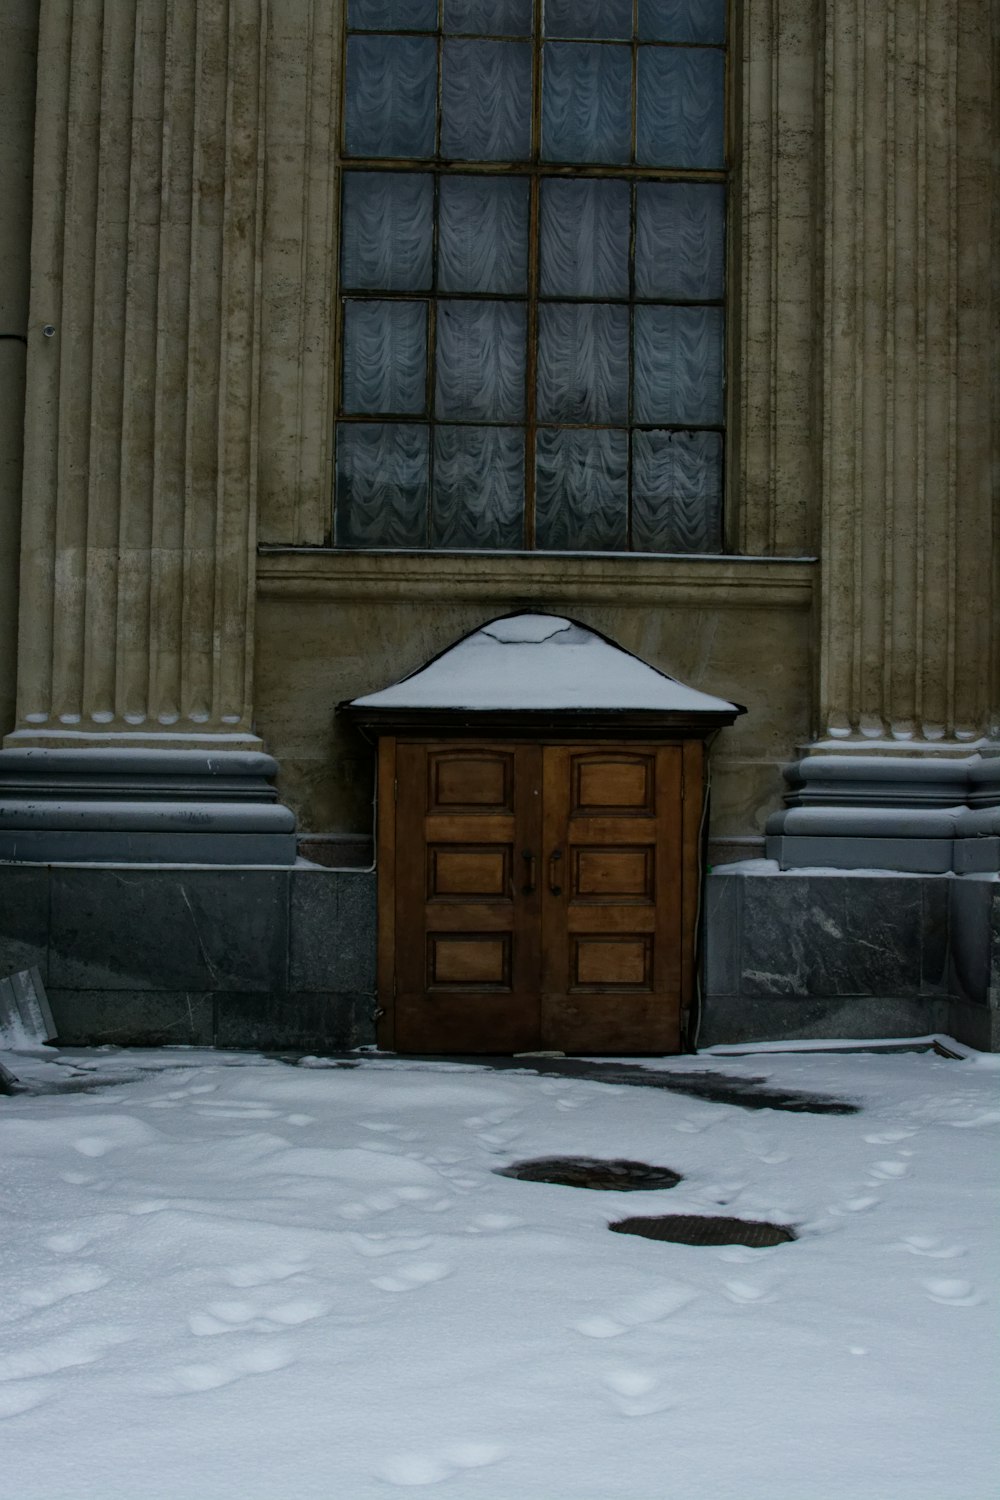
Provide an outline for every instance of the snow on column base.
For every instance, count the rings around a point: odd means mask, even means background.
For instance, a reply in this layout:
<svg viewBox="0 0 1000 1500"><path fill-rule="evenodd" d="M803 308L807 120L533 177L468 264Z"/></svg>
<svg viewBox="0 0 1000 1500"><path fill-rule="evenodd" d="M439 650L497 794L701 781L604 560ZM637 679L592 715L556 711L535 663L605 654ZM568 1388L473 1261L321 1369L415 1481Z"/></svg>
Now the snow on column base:
<svg viewBox="0 0 1000 1500"><path fill-rule="evenodd" d="M271 781L278 768L273 758L258 752L226 750L170 750L114 747L97 749L10 749L0 752L0 860L19 862L63 862L292 865L296 857L294 816L280 802Z"/></svg>
<svg viewBox="0 0 1000 1500"><path fill-rule="evenodd" d="M984 872L1000 870L1000 755L976 754L960 760L931 755L907 759L874 755L809 755L786 769L786 808L768 818L767 854L785 869L822 866L844 869L890 869L917 873Z"/></svg>

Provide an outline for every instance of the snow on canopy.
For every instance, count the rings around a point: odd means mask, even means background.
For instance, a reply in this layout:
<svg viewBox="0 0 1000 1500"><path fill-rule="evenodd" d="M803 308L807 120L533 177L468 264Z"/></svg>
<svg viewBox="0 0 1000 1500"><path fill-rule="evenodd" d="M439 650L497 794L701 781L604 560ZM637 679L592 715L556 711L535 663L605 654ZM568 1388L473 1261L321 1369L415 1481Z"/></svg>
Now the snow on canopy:
<svg viewBox="0 0 1000 1500"><path fill-rule="evenodd" d="M692 713L739 712L734 704L691 688L662 673L593 632L563 617L529 613L499 619L481 627L411 676L383 690L353 700L353 707L495 710L567 709L653 710Z"/></svg>

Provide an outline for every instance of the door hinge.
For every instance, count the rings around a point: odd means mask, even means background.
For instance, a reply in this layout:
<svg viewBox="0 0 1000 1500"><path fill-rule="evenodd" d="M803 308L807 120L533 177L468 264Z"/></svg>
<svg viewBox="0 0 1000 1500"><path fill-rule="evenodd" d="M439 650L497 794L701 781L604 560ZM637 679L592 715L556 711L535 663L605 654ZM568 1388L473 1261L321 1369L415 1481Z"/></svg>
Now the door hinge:
<svg viewBox="0 0 1000 1500"><path fill-rule="evenodd" d="M393 787L393 796L394 804L398 802L398 779L394 778Z"/></svg>

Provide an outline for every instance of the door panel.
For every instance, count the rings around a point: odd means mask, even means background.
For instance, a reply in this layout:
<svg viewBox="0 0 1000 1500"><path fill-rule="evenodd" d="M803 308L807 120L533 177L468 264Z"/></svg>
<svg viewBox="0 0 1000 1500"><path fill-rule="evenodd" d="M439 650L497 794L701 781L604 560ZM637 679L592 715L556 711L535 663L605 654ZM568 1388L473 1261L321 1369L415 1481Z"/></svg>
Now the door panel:
<svg viewBox="0 0 1000 1500"><path fill-rule="evenodd" d="M633 747L609 749L581 746L547 746L544 751L543 838L547 877L543 893L542 1046L592 1052L676 1051L680 1044L681 860L681 750L677 747Z"/></svg>
<svg viewBox="0 0 1000 1500"><path fill-rule="evenodd" d="M402 1051L473 1053L526 1050L539 1046L539 896L530 879L539 848L541 748L532 745L450 746L400 743L397 748L396 961L395 1046Z"/></svg>

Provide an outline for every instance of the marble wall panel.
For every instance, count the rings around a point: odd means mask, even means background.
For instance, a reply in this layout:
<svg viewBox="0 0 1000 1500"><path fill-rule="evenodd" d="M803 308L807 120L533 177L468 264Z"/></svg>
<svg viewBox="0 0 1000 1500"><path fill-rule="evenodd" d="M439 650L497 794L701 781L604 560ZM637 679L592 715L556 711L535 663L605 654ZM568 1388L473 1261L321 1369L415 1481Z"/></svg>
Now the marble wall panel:
<svg viewBox="0 0 1000 1500"><path fill-rule="evenodd" d="M782 876L744 879L740 992L747 996L917 996L921 993L923 924L921 881L902 878Z"/></svg>
<svg viewBox="0 0 1000 1500"><path fill-rule="evenodd" d="M0 979L33 966L39 967L44 984L49 982L48 948L49 936L49 870L33 866L19 866L11 864L3 867L0 888Z"/></svg>
<svg viewBox="0 0 1000 1500"><path fill-rule="evenodd" d="M285 989L287 982L287 874L282 871L179 869L113 869L61 867L52 871L50 981L55 989L216 991Z"/></svg>
<svg viewBox="0 0 1000 1500"><path fill-rule="evenodd" d="M213 1046L215 1031L213 995L194 991L173 991L154 989L82 989L71 987L47 990L60 1044L68 1046Z"/></svg>

